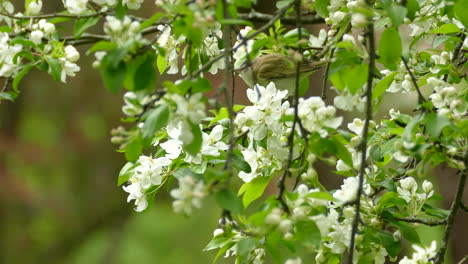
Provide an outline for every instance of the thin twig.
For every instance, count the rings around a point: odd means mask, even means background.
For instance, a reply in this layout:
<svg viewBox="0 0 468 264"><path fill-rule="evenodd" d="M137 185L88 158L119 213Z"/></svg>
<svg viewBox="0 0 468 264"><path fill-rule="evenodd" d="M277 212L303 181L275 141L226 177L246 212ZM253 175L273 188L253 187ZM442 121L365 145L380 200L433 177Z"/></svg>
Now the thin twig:
<svg viewBox="0 0 468 264"><path fill-rule="evenodd" d="M289 152L287 164L283 174L280 179L278 183L279 191L277 196L277 200L279 200L282 205L284 210L288 213L289 211L288 207L283 197L284 193L286 189L285 182L286 178L290 175L290 170L293 160L294 145L294 141L295 129L298 122L298 102L300 79L300 73L301 61L296 61L296 74L294 95L293 99L294 111L294 118L291 132L288 138ZM302 39L302 35L301 10L301 0L295 0L294 3L296 14L296 26L298 30L298 50L302 57L302 48L300 40Z"/></svg>
<svg viewBox="0 0 468 264"><path fill-rule="evenodd" d="M373 21L369 21L367 28L367 38L369 54L369 60L368 75L366 95L366 117L362 134L362 140L360 144L361 153L362 153L361 159L358 188L355 201L356 209L354 219L352 224L351 239L349 248L348 263L351 264L353 263L353 259L356 233L358 232L358 226L360 219L360 206L361 196L363 192L363 187L367 156L367 144L370 120L372 120L372 85L374 76L375 60L374 26ZM368 5L371 6L368 0Z"/></svg>
<svg viewBox="0 0 468 264"><path fill-rule="evenodd" d="M455 63L458 57L463 46L464 41L466 37L465 31L464 29L461 33L460 31L461 38L460 42L456 44L458 45L456 46L452 56L452 63ZM448 73L444 75L443 80L446 81L448 80ZM457 66L459 66L458 64Z"/></svg>
<svg viewBox="0 0 468 264"><path fill-rule="evenodd" d="M453 228L454 220L462 199L468 173L468 168L466 168L460 172L460 178L455 196L453 201L451 207L449 214L447 218L447 222L442 243L436 255L433 259L435 264L442 264L444 260L445 254L447 247L450 234ZM464 163L468 165L468 151L465 155Z"/></svg>
<svg viewBox="0 0 468 264"><path fill-rule="evenodd" d="M231 77L232 67L231 57L232 51L231 29L230 25L225 25L223 35L224 47L224 60L225 66L223 83L221 89L225 96L225 102L227 106L228 110L229 124L230 122L229 131L229 147L227 153L226 161L224 169L228 171L230 177L232 174L232 165L231 167L234 145L234 114L232 96L229 92L228 85L229 87L229 78ZM227 0L222 0L223 7L224 11L224 15L227 19L229 16Z"/></svg>
<svg viewBox="0 0 468 264"><path fill-rule="evenodd" d="M84 15L63 14L59 13L45 14L41 15L25 16L17 16L3 12L0 12L0 15L8 17L14 19L18 20L35 19L59 18L74 18L72 19L90 18L94 17L103 16L109 14L108 12L100 12Z"/></svg>
<svg viewBox="0 0 468 264"><path fill-rule="evenodd" d="M421 104L425 102L426 100L422 94L419 87L417 83L417 81L414 75L410 69L405 58L402 55L401 58L405 67L411 78L412 82L415 87L416 90L418 94L418 102Z"/></svg>
<svg viewBox="0 0 468 264"><path fill-rule="evenodd" d="M458 264L462 264L465 263L468 259L468 255L465 256L465 257L458 262Z"/></svg>
<svg viewBox="0 0 468 264"><path fill-rule="evenodd" d="M447 220L437 220L431 219L413 218L393 218L394 220L412 223L418 223L423 224L429 226L434 226L445 225L447 224Z"/></svg>
<svg viewBox="0 0 468 264"><path fill-rule="evenodd" d="M328 77L331 64L331 62L328 62L326 66L324 75L323 82L321 98L325 101L327 97L328 83ZM329 57L329 59L330 61L333 57L335 49L331 49Z"/></svg>
<svg viewBox="0 0 468 264"><path fill-rule="evenodd" d="M250 13L239 13L238 15L240 19L248 20L251 22L260 22L262 23L270 21L273 17L273 15L269 14L260 13L255 11L251 11ZM302 24L320 24L325 22L323 18L317 15L314 15L310 16L303 16L300 18ZM288 25L296 25L297 21L297 17L285 17L281 18L281 23Z"/></svg>
<svg viewBox="0 0 468 264"><path fill-rule="evenodd" d="M463 210L466 212L468 212L468 207L462 202L460 202L460 206L462 209Z"/></svg>

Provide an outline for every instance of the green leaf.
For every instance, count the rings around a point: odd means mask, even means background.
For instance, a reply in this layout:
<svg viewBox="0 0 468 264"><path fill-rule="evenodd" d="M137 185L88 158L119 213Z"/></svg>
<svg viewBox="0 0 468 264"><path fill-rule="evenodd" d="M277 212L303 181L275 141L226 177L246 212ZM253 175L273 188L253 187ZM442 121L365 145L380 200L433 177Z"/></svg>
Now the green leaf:
<svg viewBox="0 0 468 264"><path fill-rule="evenodd" d="M231 18L229 19L224 19L220 20L220 23L223 25L244 25L251 26L253 25L250 21L241 19L237 19Z"/></svg>
<svg viewBox="0 0 468 264"><path fill-rule="evenodd" d="M459 27L452 23L448 23L450 24L444 24L440 27L437 29L432 30L431 33L440 34L444 34L457 33L461 31Z"/></svg>
<svg viewBox="0 0 468 264"><path fill-rule="evenodd" d="M149 112L149 113L147 118L144 123L142 130L143 134L143 137L146 139L152 138L155 134L157 132L162 128L167 125L169 118L169 112L170 114L169 108L165 105L160 105L153 109Z"/></svg>
<svg viewBox="0 0 468 264"><path fill-rule="evenodd" d="M378 203L378 207L379 211L382 211L383 209L399 205L401 205L403 206L407 204L407 202L398 195L400 194L393 192L387 192L381 197Z"/></svg>
<svg viewBox="0 0 468 264"><path fill-rule="evenodd" d="M310 192L312 193L308 193L305 197L309 198L313 198L325 200L330 201L335 201L335 200L331 194L327 192Z"/></svg>
<svg viewBox="0 0 468 264"><path fill-rule="evenodd" d="M118 182L117 186L121 186L122 184L126 182L130 179L134 172L133 171L138 165L138 164L130 162L127 162L121 170L118 177Z"/></svg>
<svg viewBox="0 0 468 264"><path fill-rule="evenodd" d="M403 135L403 139L405 139L407 141L411 140L412 135L414 130L424 118L424 115L422 114L420 115L414 116L411 120L406 126Z"/></svg>
<svg viewBox="0 0 468 264"><path fill-rule="evenodd" d="M81 18L77 20L76 21L74 25L74 38L76 39L80 38L85 31L89 28L93 26L99 22L100 18L99 16L95 16L97 17Z"/></svg>
<svg viewBox="0 0 468 264"><path fill-rule="evenodd" d="M384 9L387 11L387 12L392 22L393 26L397 27L404 22L404 18L406 17L407 12L408 12L406 8L400 5L394 4L392 5L391 5Z"/></svg>
<svg viewBox="0 0 468 264"><path fill-rule="evenodd" d="M96 43L87 51L87 54L89 54L93 53L97 51L111 51L116 49L117 48L117 44L113 42L105 41L100 41Z"/></svg>
<svg viewBox="0 0 468 264"><path fill-rule="evenodd" d="M165 13L159 12L151 16L151 17L140 24L140 31L146 28L151 26L161 18L165 15L163 14Z"/></svg>
<svg viewBox="0 0 468 264"><path fill-rule="evenodd" d="M166 69L167 69L168 65L168 63L164 56L160 54L158 54L157 61L157 66L160 74L163 74Z"/></svg>
<svg viewBox="0 0 468 264"><path fill-rule="evenodd" d="M141 154L143 150L143 141L142 137L140 133L136 133L130 137L128 141L124 146L125 158L126 156L127 161L134 162L138 159Z"/></svg>
<svg viewBox="0 0 468 264"><path fill-rule="evenodd" d="M237 255L243 259L245 259L248 255L255 247L255 240L251 238L245 238L241 240L240 240L237 245Z"/></svg>
<svg viewBox="0 0 468 264"><path fill-rule="evenodd" d="M330 4L330 0L316 0L315 3L315 8L318 15L324 18L328 17L329 15L328 7Z"/></svg>
<svg viewBox="0 0 468 264"><path fill-rule="evenodd" d="M468 15L467 17L468 11L468 0L457 0L455 4L454 9L455 17L463 24L465 28L468 28Z"/></svg>
<svg viewBox="0 0 468 264"><path fill-rule="evenodd" d="M295 227L296 229L296 236L298 240L299 240L306 245L315 246L320 246L321 238L321 236L320 231L315 223L315 222L308 220L310 221L303 221L297 222Z"/></svg>
<svg viewBox="0 0 468 264"><path fill-rule="evenodd" d="M333 143L336 150L336 153L337 157L342 160L343 160L344 163L351 167L353 167L352 156L351 154L342 141L344 141L340 135L336 135L332 137ZM331 153L331 154L335 154L335 153Z"/></svg>
<svg viewBox="0 0 468 264"><path fill-rule="evenodd" d="M219 206L224 209L229 211L230 212L235 214L242 213L243 209L242 203L240 199L236 194L229 190L222 190L216 193L216 200Z"/></svg>
<svg viewBox="0 0 468 264"><path fill-rule="evenodd" d="M9 33L11 33L12 30L11 27L7 26L0 26L0 32Z"/></svg>
<svg viewBox="0 0 468 264"><path fill-rule="evenodd" d="M373 95L373 98L377 98L379 97L386 91L393 81L395 76L397 73L398 72L393 72L393 73L387 76L378 82L377 84L372 91Z"/></svg>
<svg viewBox="0 0 468 264"><path fill-rule="evenodd" d="M54 58L49 58L51 57L45 59L49 67L49 72L51 75L54 81L60 81L61 79L62 66L59 60Z"/></svg>
<svg viewBox="0 0 468 264"><path fill-rule="evenodd" d="M19 92L18 87L18 86L20 82L23 78L30 70L33 66L32 64L28 64L17 74L13 80L12 86L13 90L14 91L18 93Z"/></svg>
<svg viewBox="0 0 468 264"><path fill-rule="evenodd" d="M395 241L394 237L393 236L389 231L383 230L379 230L371 228L367 228L366 231L374 242L378 244L382 244L388 252L389 256L394 257L398 255L401 250L402 246L400 241Z"/></svg>
<svg viewBox="0 0 468 264"><path fill-rule="evenodd" d="M105 85L111 93L116 93L120 89L125 78L126 72L126 65L123 60L128 50L122 49L117 49L108 53L101 61L100 66L103 79Z"/></svg>
<svg viewBox="0 0 468 264"><path fill-rule="evenodd" d="M191 124L191 132L193 136L193 138L192 142L186 145L184 145L184 148L188 154L193 155L193 156L197 155L201 148L202 144L202 134L200 128L198 124Z"/></svg>
<svg viewBox="0 0 468 264"><path fill-rule="evenodd" d="M415 19L415 16L416 12L420 10L420 8L419 4L417 0L407 0L406 3L406 7L408 10L408 16L411 20Z"/></svg>
<svg viewBox="0 0 468 264"><path fill-rule="evenodd" d="M212 90L211 83L205 78L200 77L198 78L192 82L192 93L207 92L211 91Z"/></svg>
<svg viewBox="0 0 468 264"><path fill-rule="evenodd" d="M388 27L383 33L380 41L378 50L380 57L379 61L385 65L388 69L392 70L396 70L397 66L401 58L402 46L400 37L397 29L393 27Z"/></svg>
<svg viewBox="0 0 468 264"><path fill-rule="evenodd" d="M429 205L430 204L425 204L422 209L426 214L431 216L436 217L440 219L446 219L448 216L450 211L449 210L445 210L440 208L436 208Z"/></svg>
<svg viewBox="0 0 468 264"><path fill-rule="evenodd" d="M229 173L225 170L222 170L217 168L207 167L205 173L204 172L205 181L207 184L219 181L223 181L227 179L229 177Z"/></svg>
<svg viewBox="0 0 468 264"><path fill-rule="evenodd" d="M418 234L413 227L406 224L404 224L401 222L395 221L391 221L393 226L397 227L398 228L405 239L410 242L413 243L419 244L420 243L420 239Z"/></svg>
<svg viewBox="0 0 468 264"><path fill-rule="evenodd" d="M13 92L0 92L0 100L6 100L14 102L12 101L14 101L16 96L15 97Z"/></svg>
<svg viewBox="0 0 468 264"><path fill-rule="evenodd" d="M426 114L425 121L424 119L429 134L431 138L438 138L440 135L443 129L448 126L453 126L450 120L444 115L439 115L435 113L431 113L427 115Z"/></svg>
<svg viewBox="0 0 468 264"><path fill-rule="evenodd" d="M247 183L244 183L239 190L238 194L241 195L243 194L242 200L244 208L246 208L254 201L258 198L262 196L271 179L271 177L256 177L251 181Z"/></svg>
<svg viewBox="0 0 468 264"><path fill-rule="evenodd" d="M241 171L243 171L247 173L251 173L251 171L252 171L250 166L245 160L239 150L237 150L237 149L233 151L233 154L232 159L234 167Z"/></svg>
<svg viewBox="0 0 468 264"><path fill-rule="evenodd" d="M341 90L348 89L351 94L356 94L356 92L360 90L367 80L368 72L368 64L359 64L361 65L346 66L342 67L342 68L335 72L330 76L330 80L337 89Z"/></svg>
<svg viewBox="0 0 468 264"><path fill-rule="evenodd" d="M156 55L152 52L146 54L144 60L136 69L134 76L134 91L145 90L154 90L156 83L156 72L154 66L155 57Z"/></svg>
<svg viewBox="0 0 468 264"><path fill-rule="evenodd" d="M226 235L226 233L225 232L224 234L214 237L203 250L203 251L207 251L223 247L230 242L234 234Z"/></svg>

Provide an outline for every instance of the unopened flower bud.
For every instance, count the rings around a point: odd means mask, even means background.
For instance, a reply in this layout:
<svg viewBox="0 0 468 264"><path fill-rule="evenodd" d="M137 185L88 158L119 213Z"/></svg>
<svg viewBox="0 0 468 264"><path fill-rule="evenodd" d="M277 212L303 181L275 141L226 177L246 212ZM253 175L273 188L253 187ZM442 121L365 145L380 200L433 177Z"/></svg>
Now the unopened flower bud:
<svg viewBox="0 0 468 264"><path fill-rule="evenodd" d="M433 189L433 184L430 182L426 180L425 180L422 185L424 192L427 193L431 192Z"/></svg>
<svg viewBox="0 0 468 264"><path fill-rule="evenodd" d="M213 237L219 236L220 235L224 233L224 230L220 228L218 228L214 230L213 233Z"/></svg>

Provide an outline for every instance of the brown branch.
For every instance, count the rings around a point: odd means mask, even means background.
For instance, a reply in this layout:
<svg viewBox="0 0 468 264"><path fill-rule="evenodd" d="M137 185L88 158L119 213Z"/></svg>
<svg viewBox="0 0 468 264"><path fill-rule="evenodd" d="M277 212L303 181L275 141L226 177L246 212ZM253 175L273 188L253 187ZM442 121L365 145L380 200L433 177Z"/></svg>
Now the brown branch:
<svg viewBox="0 0 468 264"><path fill-rule="evenodd" d="M278 182L279 191L277 196L277 200L279 200L282 205L285 212L289 213L289 210L283 196L286 189L285 182L286 178L290 175L290 170L293 160L294 145L294 141L295 129L299 119L298 112L298 100L299 94L300 76L300 72L301 62L296 60L296 70L295 87L293 100L294 112L294 118L291 132L288 138L289 151L288 160L286 167L283 174ZM293 2L295 7L296 15L296 26L298 30L298 50L302 57L302 48L300 40L302 39L302 33L301 8L301 0L297 0Z"/></svg>
<svg viewBox="0 0 468 264"><path fill-rule="evenodd" d="M445 229L444 236L442 243L436 255L433 259L435 264L442 264L444 260L446 249L447 251L448 241L450 236L451 230L452 232L455 216L461 203L461 199L462 199L468 173L468 168L466 168L460 172L460 178L455 196L453 201L451 207L449 214L447 218L447 224ZM468 152L465 154L464 163L468 165Z"/></svg>
<svg viewBox="0 0 468 264"><path fill-rule="evenodd" d="M328 77L331 64L331 62L328 62L326 66L324 76L322 90L321 98L325 101L327 97L328 83ZM330 60L333 58L335 49L333 49L330 51L329 60Z"/></svg>
<svg viewBox="0 0 468 264"><path fill-rule="evenodd" d="M264 23L270 21L273 17L273 15L269 14L260 13L255 11L251 11L250 13L239 13L238 15L240 19L248 20L251 22L257 22ZM313 15L311 16L304 16L300 17L301 23L304 24L320 24L325 22L323 18L317 15ZM296 25L297 21L297 17L285 17L281 18L281 23L288 25Z"/></svg>
<svg viewBox="0 0 468 264"><path fill-rule="evenodd" d="M362 140L360 144L361 154L362 152L361 160L359 178L359 183L355 201L356 209L355 216L352 225L351 239L349 248L348 263L351 264L353 263L353 258L355 242L355 237L358 230L358 226L360 219L360 206L361 196L363 192L363 187L367 156L367 143L369 131L369 124L372 119L372 85L374 76L375 62L375 48L374 29L374 25L372 21L370 21L367 27L367 36L369 55L369 59L368 76L366 94L366 117L362 134ZM371 6L368 0L368 5Z"/></svg>
<svg viewBox="0 0 468 264"><path fill-rule="evenodd" d="M462 202L460 202L460 206L462 209L463 210L466 212L468 212L468 207Z"/></svg>
<svg viewBox="0 0 468 264"><path fill-rule="evenodd" d="M74 19L89 18L107 15L111 13L105 12L98 12L90 14L84 15L63 14L59 13L46 14L42 15L24 16L17 16L3 12L0 12L0 15L8 17L14 19L18 20L35 19L59 18L72 18Z"/></svg>
<svg viewBox="0 0 468 264"><path fill-rule="evenodd" d="M447 220L438 220L430 219L412 218L393 218L394 220L411 223L418 223L423 224L429 226L434 226L445 225L447 224Z"/></svg>
<svg viewBox="0 0 468 264"><path fill-rule="evenodd" d="M417 81L414 75L410 69L405 58L402 55L401 58L405 67L411 78L412 82L415 87L416 90L418 94L418 102L421 104L425 102L426 100L422 94L417 83Z"/></svg>

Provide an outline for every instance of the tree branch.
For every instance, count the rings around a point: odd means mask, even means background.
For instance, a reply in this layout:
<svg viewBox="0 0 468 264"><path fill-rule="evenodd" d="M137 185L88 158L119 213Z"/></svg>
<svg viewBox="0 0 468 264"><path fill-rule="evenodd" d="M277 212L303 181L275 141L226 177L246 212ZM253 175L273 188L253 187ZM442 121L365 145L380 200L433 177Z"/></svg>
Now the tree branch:
<svg viewBox="0 0 468 264"><path fill-rule="evenodd" d="M416 90L418 94L418 102L421 104L425 102L426 100L422 94L417 83L417 81L415 77L409 67L406 60L402 55L401 58L403 62L405 67L411 78L412 82L415 87Z"/></svg>
<svg viewBox="0 0 468 264"><path fill-rule="evenodd" d="M368 76L366 94L366 117L362 134L362 140L360 144L360 148L362 153L361 160L359 178L359 183L355 201L356 209L355 216L352 225L351 239L349 248L348 263L351 264L353 263L353 258L355 242L355 237L358 230L358 226L360 218L360 202L363 191L364 176L365 172L367 156L367 144L370 120L372 120L372 85L374 76L375 62L375 54L374 31L374 26L373 21L369 21L367 28L367 36L369 55L369 59ZM368 0L367 2L368 6L372 6L371 5Z"/></svg>
<svg viewBox="0 0 468 264"><path fill-rule="evenodd" d="M327 97L328 83L328 76L331 64L331 62L328 62L326 66L324 76L322 89L321 98L325 101ZM332 49L330 52L329 59L330 61L332 57L333 58L334 53L335 49Z"/></svg>
<svg viewBox="0 0 468 264"><path fill-rule="evenodd" d="M277 198L281 203L285 211L289 212L288 206L284 200L283 196L286 188L285 183L286 178L290 175L290 169L293 161L294 143L295 129L299 119L298 112L298 99L299 95L300 75L301 61L296 61L296 70L295 87L293 100L294 110L294 118L291 132L288 138L289 151L288 160L285 170L278 183L279 192L278 193ZM301 47L302 34L301 7L301 0L297 0L293 2L295 7L296 15L296 26L298 30L298 50L302 57L302 45Z"/></svg>
<svg viewBox="0 0 468 264"><path fill-rule="evenodd" d="M435 264L442 264L444 260L445 254L447 247L450 234L453 228L454 220L455 220L455 216L461 203L461 199L462 199L468 173L468 168L466 168L460 172L460 178L455 196L453 201L451 207L449 214L447 218L447 222L442 243L436 255L433 259ZM464 163L468 165L468 152L465 154Z"/></svg>
<svg viewBox="0 0 468 264"><path fill-rule="evenodd" d="M460 206L462 209L463 210L466 212L468 212L468 207L462 202L460 202Z"/></svg>
<svg viewBox="0 0 468 264"><path fill-rule="evenodd" d="M273 17L273 15L269 14L260 13L255 11L251 11L250 13L239 13L238 15L240 19L248 20L252 22L258 22L262 23L270 21ZM320 24L325 22L323 18L317 15L312 15L314 16L302 16L300 19L302 24ZM297 17L284 17L280 19L283 24L292 25L296 25L297 23Z"/></svg>
<svg viewBox="0 0 468 264"><path fill-rule="evenodd" d="M18 20L35 19L59 18L71 18L75 19L88 18L102 16L110 14L111 13L105 12L98 12L90 14L84 15L63 14L59 13L55 13L39 15L27 16L17 16L3 12L0 12L0 15L8 17L14 19Z"/></svg>
<svg viewBox="0 0 468 264"><path fill-rule="evenodd" d="M394 218L394 220L412 223L418 223L423 224L429 226L434 226L445 225L447 224L447 220L438 220L430 219L412 218Z"/></svg>

